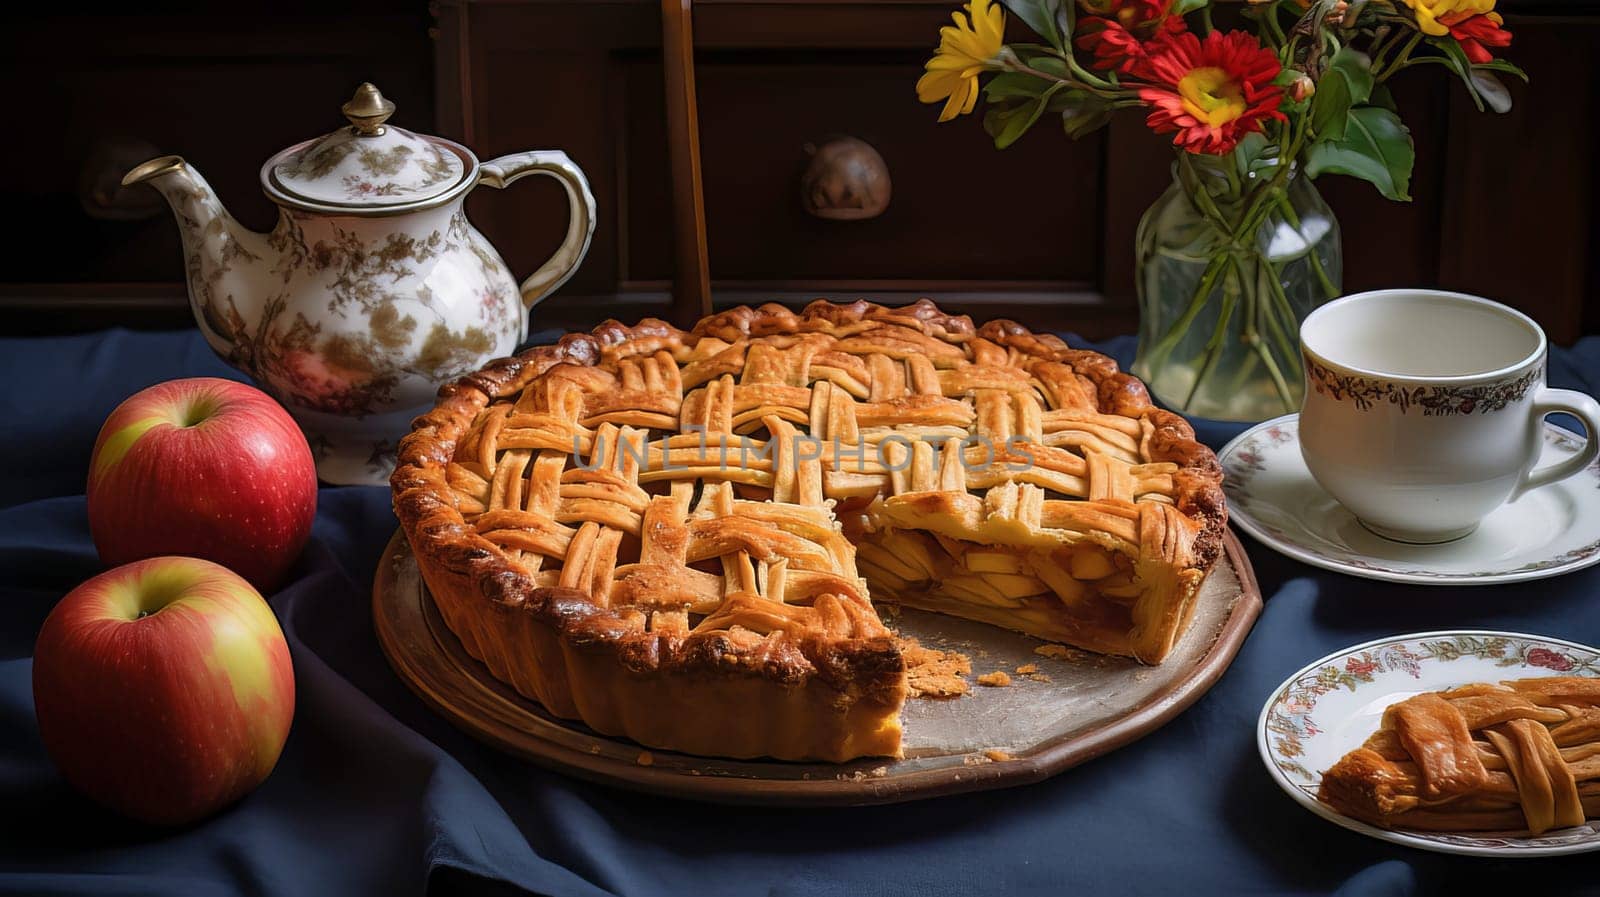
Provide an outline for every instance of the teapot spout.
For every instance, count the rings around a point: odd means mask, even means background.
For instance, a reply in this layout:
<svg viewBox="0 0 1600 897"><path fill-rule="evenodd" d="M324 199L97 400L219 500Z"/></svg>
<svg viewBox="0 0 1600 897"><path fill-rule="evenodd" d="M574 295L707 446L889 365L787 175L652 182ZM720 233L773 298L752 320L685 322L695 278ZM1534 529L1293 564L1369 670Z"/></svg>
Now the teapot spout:
<svg viewBox="0 0 1600 897"><path fill-rule="evenodd" d="M192 170L180 155L166 155L146 161L128 172L121 180L121 184L124 188L152 181L170 175Z"/></svg>
<svg viewBox="0 0 1600 897"><path fill-rule="evenodd" d="M250 347L265 297L260 290L275 253L266 236L244 228L225 209L205 179L179 156L169 155L152 159L130 170L120 182L126 188L144 182L162 193L177 217L183 248L190 305L201 331L214 351L232 364L252 374Z"/></svg>

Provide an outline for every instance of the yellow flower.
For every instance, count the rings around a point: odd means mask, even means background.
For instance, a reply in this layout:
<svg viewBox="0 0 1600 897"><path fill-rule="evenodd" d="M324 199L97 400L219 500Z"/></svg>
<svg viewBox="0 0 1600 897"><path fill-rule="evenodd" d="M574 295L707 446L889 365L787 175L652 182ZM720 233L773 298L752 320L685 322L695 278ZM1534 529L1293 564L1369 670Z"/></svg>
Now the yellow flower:
<svg viewBox="0 0 1600 897"><path fill-rule="evenodd" d="M952 13L954 24L940 28L941 42L933 58L926 63L926 72L915 85L919 100L924 103L946 102L937 120L943 122L973 111L978 95L978 75L995 67L993 61L1003 46L1004 12L989 0L971 0L964 5L970 17L970 22L959 12Z"/></svg>
<svg viewBox="0 0 1600 897"><path fill-rule="evenodd" d="M1436 37L1445 36L1451 32L1448 26L1441 19L1460 20L1474 15L1491 13L1495 8L1496 0L1403 0L1413 10L1419 28L1425 34Z"/></svg>

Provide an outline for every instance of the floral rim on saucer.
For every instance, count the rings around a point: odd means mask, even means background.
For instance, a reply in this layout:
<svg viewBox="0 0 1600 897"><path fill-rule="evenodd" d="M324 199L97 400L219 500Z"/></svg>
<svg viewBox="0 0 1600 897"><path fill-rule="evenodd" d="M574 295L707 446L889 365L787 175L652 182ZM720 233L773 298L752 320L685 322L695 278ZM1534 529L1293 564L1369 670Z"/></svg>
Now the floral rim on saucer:
<svg viewBox="0 0 1600 897"><path fill-rule="evenodd" d="M1541 636L1491 631L1461 630L1393 636L1354 646L1319 659L1293 675L1271 694L1258 720L1257 741L1260 754L1274 780L1298 803L1341 826L1386 841L1438 852L1515 857L1577 853L1600 850L1600 820L1535 836L1512 832L1477 833L1388 830L1344 816L1316 799L1322 772L1364 741L1377 727L1385 707L1419 693L1476 682L1558 675L1600 677L1600 651L1580 644Z"/></svg>
<svg viewBox="0 0 1600 897"><path fill-rule="evenodd" d="M1453 542L1436 545L1416 545L1388 540L1365 529L1352 514L1318 486L1300 456L1297 414L1261 423L1228 443L1219 453L1232 522L1269 547L1304 563L1367 578L1410 583L1479 585L1546 578L1600 563L1600 463L1568 479L1537 489L1493 511L1475 533ZM1548 422L1544 430L1544 462L1581 451L1584 438Z"/></svg>

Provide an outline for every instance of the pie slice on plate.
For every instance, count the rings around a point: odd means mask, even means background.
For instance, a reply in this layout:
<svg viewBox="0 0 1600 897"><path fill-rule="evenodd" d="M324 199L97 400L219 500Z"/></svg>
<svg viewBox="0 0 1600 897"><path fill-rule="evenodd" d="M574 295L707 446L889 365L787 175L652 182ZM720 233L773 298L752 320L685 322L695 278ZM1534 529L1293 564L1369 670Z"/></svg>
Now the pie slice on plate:
<svg viewBox="0 0 1600 897"><path fill-rule="evenodd" d="M954 615L1093 650L1159 664L1187 626L1199 587L1219 553L1226 517L1217 462L1180 417L1152 406L1144 386L1105 357L1000 320L979 328L924 301L904 307L816 302L800 313L775 305L717 313L686 332L654 319L631 327L614 322L499 362L442 389L436 409L414 422L392 481L396 510L445 623L494 675L559 715L649 746L715 756L830 760L899 755L907 667L900 643L878 618L873 599Z"/></svg>
<svg viewBox="0 0 1600 897"><path fill-rule="evenodd" d="M1444 691L1422 693L1387 708L1379 730L1325 773L1317 797L1342 814L1382 827L1438 831L1528 831L1537 836L1551 829L1581 825L1589 818L1600 817L1600 678L1553 677L1469 685Z"/></svg>

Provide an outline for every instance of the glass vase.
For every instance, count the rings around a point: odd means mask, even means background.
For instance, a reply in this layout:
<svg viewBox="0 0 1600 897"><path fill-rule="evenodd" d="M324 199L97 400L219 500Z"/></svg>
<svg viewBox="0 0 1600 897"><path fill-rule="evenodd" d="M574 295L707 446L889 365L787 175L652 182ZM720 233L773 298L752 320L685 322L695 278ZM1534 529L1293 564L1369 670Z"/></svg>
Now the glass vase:
<svg viewBox="0 0 1600 897"><path fill-rule="evenodd" d="M1173 183L1142 217L1137 233L1136 280L1141 315L1138 351L1133 368L1165 406L1193 416L1234 421L1257 421L1299 410L1304 386L1298 334L1300 322L1315 307L1339 295L1342 263L1339 227L1333 214L1310 181L1272 156L1237 152L1225 157L1180 154L1173 168Z"/></svg>

